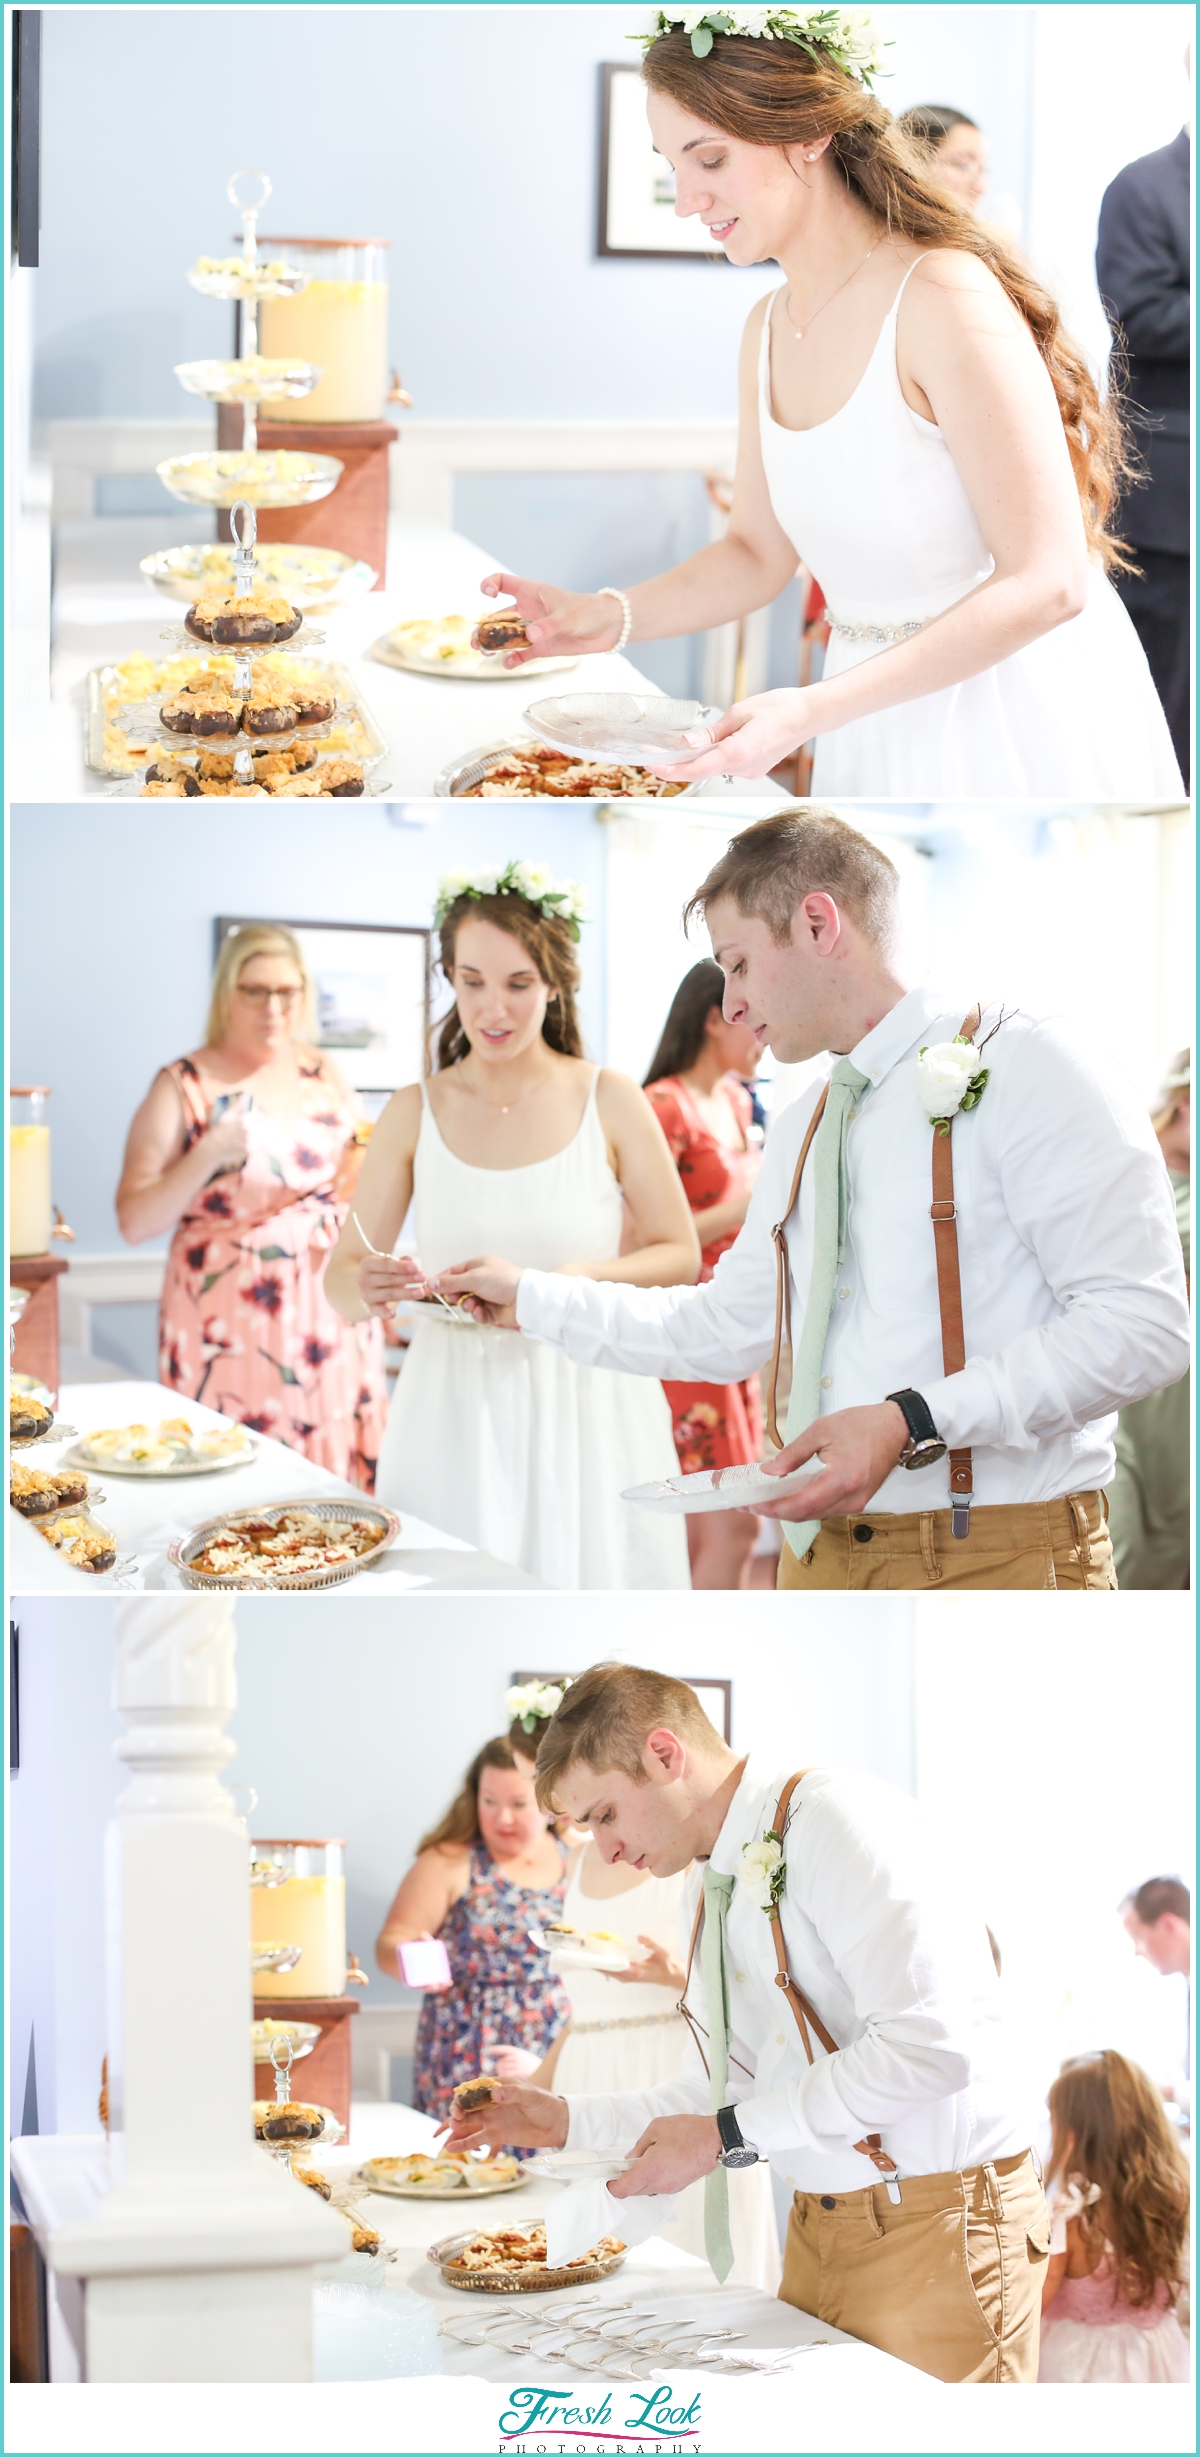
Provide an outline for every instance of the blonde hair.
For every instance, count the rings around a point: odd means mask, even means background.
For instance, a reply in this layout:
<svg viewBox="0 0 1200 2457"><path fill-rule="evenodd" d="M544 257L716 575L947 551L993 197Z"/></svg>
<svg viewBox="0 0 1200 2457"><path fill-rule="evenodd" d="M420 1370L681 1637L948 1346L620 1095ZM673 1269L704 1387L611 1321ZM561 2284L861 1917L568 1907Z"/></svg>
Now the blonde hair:
<svg viewBox="0 0 1200 2457"><path fill-rule="evenodd" d="M1047 2093L1055 2141L1047 2183L1075 2175L1099 2187L1099 2199L1080 2213L1077 2223L1085 2242L1101 2257L1110 2246L1121 2296L1137 2310L1154 2302L1161 2284L1174 2296L1182 2283L1187 2246L1190 2194L1188 2165L1155 2088L1140 2068L1114 2050L1069 2059Z"/></svg>
<svg viewBox="0 0 1200 2457"><path fill-rule="evenodd" d="M563 1703L548 1724L536 1756L536 1795L541 1808L555 1812L554 1787L564 1772L578 1760L599 1772L619 1770L635 1781L647 1780L642 1758L648 1734L661 1725L703 1755L717 1755L724 1745L691 1686L657 1671L610 1663L593 1667L573 1681Z"/></svg>
<svg viewBox="0 0 1200 2457"><path fill-rule="evenodd" d="M295 935L284 926L266 923L247 923L228 933L222 943L214 970L208 1015L205 1027L205 1047L217 1047L228 1034L233 995L245 965L257 956L270 954L284 956L298 971L304 991L300 1012L294 1024L294 1036L301 1039L311 1037L315 1030L313 979Z"/></svg>

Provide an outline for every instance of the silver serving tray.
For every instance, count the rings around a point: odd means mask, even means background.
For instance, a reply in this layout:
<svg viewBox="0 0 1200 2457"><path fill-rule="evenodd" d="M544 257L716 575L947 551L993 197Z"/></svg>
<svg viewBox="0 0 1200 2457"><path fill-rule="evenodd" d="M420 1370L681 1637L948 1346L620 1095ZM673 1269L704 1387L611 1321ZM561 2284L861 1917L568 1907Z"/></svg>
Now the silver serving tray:
<svg viewBox="0 0 1200 2457"><path fill-rule="evenodd" d="M258 573L298 606L341 603L373 588L379 575L372 566L331 549L257 543L256 548ZM233 547L189 544L162 550L143 559L138 567L153 587L171 598L191 603L204 585L232 587L235 575ZM213 568L211 559L215 551L225 558L222 567Z"/></svg>
<svg viewBox="0 0 1200 2457"><path fill-rule="evenodd" d="M428 2248L426 2259L439 2268L443 2282L454 2288L491 2293L528 2293L597 2282L614 2274L626 2259L626 2251L604 2256L592 2263L552 2268L544 2263L529 2264L526 2268L489 2271L458 2271L449 2266L453 2256L471 2242L480 2229L474 2228L439 2240Z"/></svg>
<svg viewBox="0 0 1200 2457"><path fill-rule="evenodd" d="M224 1513L201 1524L188 1537L172 1541L168 1555L186 1587L205 1592L225 1590L252 1593L294 1592L346 1583L378 1558L394 1541L401 1527L399 1515L363 1497L362 1501L307 1495ZM192 1561L219 1534L245 1523L277 1520L288 1512L300 1510L345 1523L361 1517L375 1521L380 1531L378 1543L348 1563L298 1575L218 1575L193 1569Z"/></svg>
<svg viewBox="0 0 1200 2457"><path fill-rule="evenodd" d="M319 656L303 661L323 677L343 713L339 721L344 723L349 712L356 714L366 739L361 755L367 771L386 754L388 744L347 667ZM86 679L85 755L88 767L102 775L128 778L141 763L134 760L116 762L107 755L104 740L105 723L104 692L114 681L117 669L113 664L90 669ZM282 747L282 736L245 736L200 738L163 732L163 740L172 742L177 748L232 749L242 743L258 742L267 747ZM198 660L206 655L204 643L193 643ZM229 650L209 651L208 655L230 656ZM273 653L287 654L287 643ZM315 729L305 729L307 738ZM141 704L124 702L125 707Z"/></svg>
<svg viewBox="0 0 1200 2457"><path fill-rule="evenodd" d="M460 755L437 775L432 789L436 798L453 798L462 796L484 780L498 760L522 746L523 736L484 745ZM615 798L669 800L691 797L700 791L700 782L672 788L659 779L648 775L645 793L614 798L611 791L597 788L593 799L606 802ZM514 798L556 800L567 797L521 795ZM608 762L607 765L631 765L627 762ZM582 801L587 797L570 797Z"/></svg>

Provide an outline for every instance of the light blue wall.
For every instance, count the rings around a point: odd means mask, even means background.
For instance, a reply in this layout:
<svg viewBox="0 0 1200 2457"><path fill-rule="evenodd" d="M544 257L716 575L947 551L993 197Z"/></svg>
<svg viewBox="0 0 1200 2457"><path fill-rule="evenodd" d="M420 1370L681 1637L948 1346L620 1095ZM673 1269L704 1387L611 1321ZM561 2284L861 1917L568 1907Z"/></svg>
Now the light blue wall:
<svg viewBox="0 0 1200 2457"><path fill-rule="evenodd" d="M600 1054L604 1049L605 889L603 831L589 806L530 806L498 842L497 819L483 806L451 805L452 817L427 825L391 825L386 806L343 804L336 819L294 805L271 827L247 826L243 816L206 802L201 834L186 808L164 825L161 812L95 801L81 806L16 806L12 818L11 893L19 921L12 952L12 1080L51 1084L55 1196L85 1252L115 1252L122 1245L112 1204L129 1122L158 1066L199 1045L211 981L214 918L225 912L265 918L430 924L436 879L448 868L526 855L584 883L590 911L582 942L584 1039Z"/></svg>
<svg viewBox="0 0 1200 2457"><path fill-rule="evenodd" d="M750 304L776 280L776 268L596 257L599 64L637 58L627 36L646 25L646 10L615 6L485 7L55 10L44 12L44 228L36 294L35 417L195 414L171 373L175 363L230 348L232 309L191 292L183 274L199 254L224 252L236 226L223 189L247 149L275 181L264 230L363 231L391 237L391 354L422 417L732 417L738 340ZM577 588L636 583L693 552L707 540L707 500L698 477L517 479L480 475L456 487L455 524L511 568ZM879 11L894 46L883 98L896 111L917 100L947 99L981 119L991 139L995 189L1027 196L1032 7L897 6ZM650 643L640 661L662 689L688 695L700 688L697 641ZM773 624L770 682L795 681L797 600L786 591ZM167 508L154 479L107 479L99 503L109 513ZM235 96L252 100L252 137L231 132Z"/></svg>
<svg viewBox="0 0 1200 2457"><path fill-rule="evenodd" d="M180 415L188 407L170 371L177 361L224 350L232 311L189 290L183 274L198 254L224 252L235 226L223 187L248 151L275 181L264 229L366 231L392 237L392 349L421 416L651 416L731 414L737 338L749 307L774 270L595 257L598 64L637 58L626 37L646 24L646 10L621 6L431 7L53 9L44 12L44 226L37 301L38 415ZM897 6L879 12L895 42L883 97L894 110L920 99L949 100L981 118L991 139L997 186L1025 197L1031 7ZM252 134L233 132L239 103Z"/></svg>
<svg viewBox="0 0 1200 2457"><path fill-rule="evenodd" d="M367 2003L413 2001L410 1992L374 1969L374 1937L421 1834L444 1812L478 1746L504 1728L503 1693L516 1670L579 1671L614 1654L692 1679L733 1678L733 1746L783 1767L815 1762L855 1764L915 1792L912 1609L906 1598L812 1598L801 1632L789 1607L765 1597L730 1630L728 1598L699 1594L665 1616L661 1596L623 1596L619 1634L603 1597L577 1595L565 1630L560 1606L499 1595L488 1600L484 1627L477 1598L243 1597L236 1604L238 1702L229 1727L238 1749L225 1780L250 1784L259 1796L250 1826L260 1833L345 1835L348 1843L348 1943L372 1974ZM20 2130L30 2026L37 2024L40 2130L93 2130L104 2037L102 1841L125 1775L111 1754L119 1724L110 1707L113 1611L111 1602L19 1598L13 1608L24 1638L22 1772L14 1779L10 1859L13 2130ZM311 1716L280 1715L283 1692L313 1701Z"/></svg>

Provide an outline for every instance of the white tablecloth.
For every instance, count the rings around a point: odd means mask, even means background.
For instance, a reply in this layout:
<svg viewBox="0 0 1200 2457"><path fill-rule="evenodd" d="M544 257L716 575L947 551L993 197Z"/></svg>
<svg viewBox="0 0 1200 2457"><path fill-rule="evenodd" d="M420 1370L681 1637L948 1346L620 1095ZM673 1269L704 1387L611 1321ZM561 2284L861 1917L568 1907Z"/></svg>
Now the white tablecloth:
<svg viewBox="0 0 1200 2457"><path fill-rule="evenodd" d="M523 711L529 702L562 689L657 691L627 656L589 657L570 674L477 681L408 674L376 662L365 654L372 642L403 618L488 611L478 585L499 559L453 530L396 522L390 532L387 585L323 621L327 655L349 666L390 747L376 774L396 799L431 795L437 774L456 756L524 732ZM56 540L51 710L13 710L8 750L8 790L11 800L69 800L113 790L84 763L83 736L85 678L89 669L135 652L170 654L158 635L185 610L148 587L137 569L140 558L180 535L176 523L114 518L64 524ZM737 785L738 799L784 800L779 787L767 781ZM711 798L729 799L730 787L710 779L702 791Z"/></svg>
<svg viewBox="0 0 1200 2457"><path fill-rule="evenodd" d="M676 2308L681 2327L698 2314L715 2328L743 2331L739 2344L750 2348L811 2350L836 2363L848 2395L865 2388L882 2395L896 2379L914 2380L912 2369L760 2291L721 2286L705 2263L653 2236L633 2250L604 2289L588 2288L616 2305L631 2300ZM388 2265L387 2282L428 2297L442 2320L468 2331L477 2318L481 2328L493 2307L492 2298L445 2286L438 2268L425 2257L428 2246L464 2226L524 2225L543 2215L550 2198L565 2188L539 2175L531 2175L519 2193L472 2197L469 2218L460 2218L454 2202L423 2202L365 2193L360 2204L367 2221L399 2256ZM320 2154L321 2170L333 2181L341 2180L369 2156L402 2155L434 2146L435 2120L397 2104L354 2102L346 2146ZM529 2380L529 2356L507 2354L500 2345L466 2346L442 2336L442 2370L448 2375L507 2383ZM540 2308L558 2297L530 2296L530 2306ZM550 2377L565 2380L574 2374L555 2364ZM573 2290L563 2288L560 2298L565 2306Z"/></svg>
<svg viewBox="0 0 1200 2457"><path fill-rule="evenodd" d="M119 1559L132 1557L136 1566L122 1584L151 1589L179 1586L179 1574L167 1560L170 1542L223 1510L258 1506L286 1499L363 1498L358 1490L279 1442L258 1437L253 1464L231 1470L166 1480L115 1475L108 1470L93 1472L105 1498L94 1511L116 1536ZM421 1590L537 1588L538 1582L519 1570L406 1513L396 1541L381 1557L333 1593L396 1594ZM107 1426L157 1420L182 1413L207 1426L227 1421L211 1410L151 1382L124 1381L63 1386L57 1414L81 1433ZM9 1509L9 1587L22 1593L48 1589L81 1593L111 1586L112 1578L97 1580L65 1563L31 1524ZM44 1444L22 1453L31 1466L53 1466L60 1456L60 1445Z"/></svg>

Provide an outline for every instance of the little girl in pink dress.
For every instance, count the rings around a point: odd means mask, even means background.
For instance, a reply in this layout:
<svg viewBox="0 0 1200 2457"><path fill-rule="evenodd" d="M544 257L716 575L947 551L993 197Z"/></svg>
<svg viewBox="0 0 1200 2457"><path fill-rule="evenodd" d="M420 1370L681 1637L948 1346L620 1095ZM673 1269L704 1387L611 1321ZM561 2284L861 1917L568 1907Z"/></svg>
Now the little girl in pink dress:
<svg viewBox="0 0 1200 2457"><path fill-rule="evenodd" d="M1051 2253L1043 2295L1039 2382L1125 2383L1187 2383L1190 2371L1188 2345L1175 2310L1184 2270L1189 2212L1188 2170L1157 2093L1143 2072L1112 2050L1065 2065L1049 2095L1054 2136L1048 2190L1051 2219Z"/></svg>

